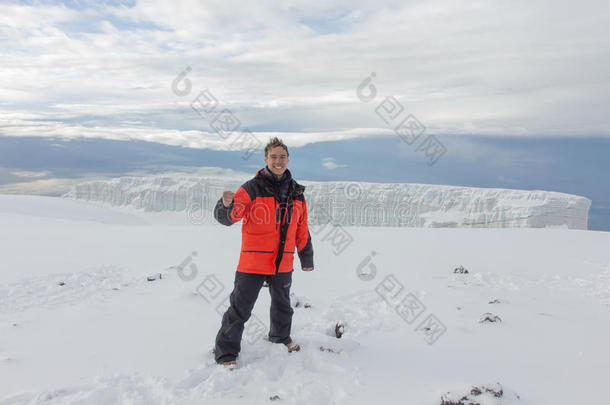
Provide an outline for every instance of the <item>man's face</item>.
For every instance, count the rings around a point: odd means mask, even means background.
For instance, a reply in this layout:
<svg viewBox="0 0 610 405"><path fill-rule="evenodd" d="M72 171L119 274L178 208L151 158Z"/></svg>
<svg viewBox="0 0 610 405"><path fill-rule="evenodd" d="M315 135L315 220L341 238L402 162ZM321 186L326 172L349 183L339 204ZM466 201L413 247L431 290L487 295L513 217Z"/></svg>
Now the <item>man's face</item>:
<svg viewBox="0 0 610 405"><path fill-rule="evenodd" d="M276 176L281 177L286 169L289 161L288 155L285 149L280 146L276 146L271 149L265 157L265 162L270 171Z"/></svg>

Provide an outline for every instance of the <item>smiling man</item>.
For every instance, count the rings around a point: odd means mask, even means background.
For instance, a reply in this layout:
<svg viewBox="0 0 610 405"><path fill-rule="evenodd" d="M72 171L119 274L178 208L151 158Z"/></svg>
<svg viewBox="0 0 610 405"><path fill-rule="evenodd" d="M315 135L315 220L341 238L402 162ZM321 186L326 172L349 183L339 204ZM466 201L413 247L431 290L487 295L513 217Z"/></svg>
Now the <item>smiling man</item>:
<svg viewBox="0 0 610 405"><path fill-rule="evenodd" d="M229 226L243 219L241 251L234 282L234 288L230 296L230 306L223 316L221 327L217 335L214 353L216 362L234 368L241 348L241 342L245 322L249 319L260 290L264 282L268 283L271 299L269 341L286 345L289 352L300 350L300 346L293 341L290 335L293 311L290 302L290 295L295 247L298 253L303 271L313 271L313 249L307 221L307 210L303 192L305 187L296 182L287 168L289 157L288 147L279 138L272 138L265 148L265 168L259 170L254 178L245 183L235 192L225 191L215 207L214 216L220 223Z"/></svg>

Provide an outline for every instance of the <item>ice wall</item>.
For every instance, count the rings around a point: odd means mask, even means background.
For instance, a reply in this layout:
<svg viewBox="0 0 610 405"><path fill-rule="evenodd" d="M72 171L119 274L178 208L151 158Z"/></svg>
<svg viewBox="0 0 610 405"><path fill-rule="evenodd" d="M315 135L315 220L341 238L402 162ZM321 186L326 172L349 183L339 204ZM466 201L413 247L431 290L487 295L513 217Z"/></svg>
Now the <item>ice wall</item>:
<svg viewBox="0 0 610 405"><path fill-rule="evenodd" d="M587 229L588 213L591 201L583 197L556 192L464 187L400 183L324 182L301 181L307 188L305 192L310 224L333 223L339 225L370 226L449 227L563 227L573 229ZM211 211L224 190L236 191L249 177L223 177L180 175L164 175L145 177L125 177L104 181L91 181L76 185L64 197L76 199L103 202L118 206L130 206L147 211L183 211L191 223L215 223Z"/></svg>

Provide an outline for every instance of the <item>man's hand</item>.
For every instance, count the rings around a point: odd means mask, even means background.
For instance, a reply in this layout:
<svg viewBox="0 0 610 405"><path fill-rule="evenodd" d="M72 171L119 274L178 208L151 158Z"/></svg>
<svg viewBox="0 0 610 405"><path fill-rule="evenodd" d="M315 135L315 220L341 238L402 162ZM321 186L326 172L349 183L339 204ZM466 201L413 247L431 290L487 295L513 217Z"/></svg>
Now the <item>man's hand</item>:
<svg viewBox="0 0 610 405"><path fill-rule="evenodd" d="M301 270L306 271L312 271L313 269L313 267L306 267L308 268L304 268Z"/></svg>
<svg viewBox="0 0 610 405"><path fill-rule="evenodd" d="M222 202L225 207L228 207L231 203L233 199L235 193L231 191L224 191L222 197Z"/></svg>

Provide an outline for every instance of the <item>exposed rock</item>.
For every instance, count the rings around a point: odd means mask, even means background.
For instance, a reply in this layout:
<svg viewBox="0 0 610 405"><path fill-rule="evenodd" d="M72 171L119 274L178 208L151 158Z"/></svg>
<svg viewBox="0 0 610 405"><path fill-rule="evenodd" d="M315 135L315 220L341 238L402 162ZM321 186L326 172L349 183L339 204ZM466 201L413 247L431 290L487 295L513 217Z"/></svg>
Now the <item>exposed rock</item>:
<svg viewBox="0 0 610 405"><path fill-rule="evenodd" d="M449 392L441 397L440 405L501 405L515 403L521 399L516 393L512 392L507 393L505 389L498 383L485 385L473 386L467 394L461 394Z"/></svg>
<svg viewBox="0 0 610 405"><path fill-rule="evenodd" d="M489 312L482 314L481 317L478 323L491 322L502 322L502 320L500 317Z"/></svg>

